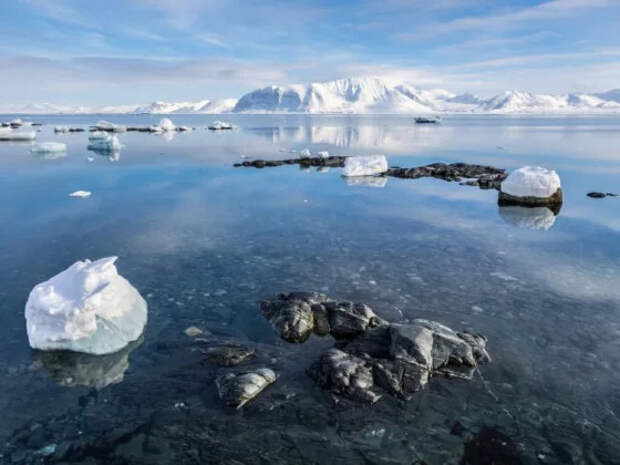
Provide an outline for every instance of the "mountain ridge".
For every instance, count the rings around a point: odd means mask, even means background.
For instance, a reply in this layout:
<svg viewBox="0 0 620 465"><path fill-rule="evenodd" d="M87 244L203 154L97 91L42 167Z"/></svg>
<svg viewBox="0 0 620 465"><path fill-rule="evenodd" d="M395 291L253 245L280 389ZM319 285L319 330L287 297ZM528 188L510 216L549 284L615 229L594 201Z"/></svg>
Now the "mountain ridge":
<svg viewBox="0 0 620 465"><path fill-rule="evenodd" d="M246 93L238 99L205 100L181 102L156 101L145 105L129 105L94 107L78 105L57 105L48 103L20 105L0 105L0 113L11 114L167 114L271 113L338 114L426 114L431 113L444 114L448 113L481 114L567 114L620 113L620 88L599 93L541 94L510 90L486 99L471 93L458 94L442 89L420 89L408 82L374 77L360 78L349 78L324 82L281 86L272 85Z"/></svg>

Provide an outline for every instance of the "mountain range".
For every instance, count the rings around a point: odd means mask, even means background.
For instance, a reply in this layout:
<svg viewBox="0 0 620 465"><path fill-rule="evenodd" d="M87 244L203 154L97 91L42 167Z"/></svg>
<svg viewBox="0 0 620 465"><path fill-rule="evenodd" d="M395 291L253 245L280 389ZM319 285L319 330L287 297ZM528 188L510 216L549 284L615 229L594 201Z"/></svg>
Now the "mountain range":
<svg viewBox="0 0 620 465"><path fill-rule="evenodd" d="M158 101L145 105L131 105L96 107L73 105L38 104L18 105L0 105L0 113L11 114L87 114L92 113L125 114L205 114L228 113L304 113L317 114L326 113L349 114L439 114L443 113L526 114L620 113L620 89L599 93L576 93L557 95L510 91L488 98L483 98L470 93L457 94L441 89L426 90L417 88L408 83L378 78L349 78L329 82L282 86L273 85L247 93L238 99L204 100L193 102L168 102Z"/></svg>

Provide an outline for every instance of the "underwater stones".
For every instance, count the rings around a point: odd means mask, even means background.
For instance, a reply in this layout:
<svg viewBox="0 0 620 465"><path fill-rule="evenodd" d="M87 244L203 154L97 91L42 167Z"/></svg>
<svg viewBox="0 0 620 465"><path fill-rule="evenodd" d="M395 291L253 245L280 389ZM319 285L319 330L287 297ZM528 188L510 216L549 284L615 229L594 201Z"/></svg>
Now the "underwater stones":
<svg viewBox="0 0 620 465"><path fill-rule="evenodd" d="M220 376L216 379L216 384L219 396L227 405L238 409L254 398L277 379L276 373L272 370L268 368L261 368L251 371L235 373L227 373Z"/></svg>
<svg viewBox="0 0 620 465"><path fill-rule="evenodd" d="M324 294L312 292L293 292L289 294L281 294L277 299L262 301L260 308L262 313L271 323L278 332L281 338L289 342L298 343L305 342L312 332L322 335L330 334L335 338L350 338L358 335L369 329L386 323L374 313L371 308L364 304L345 301L340 302L330 299Z"/></svg>
<svg viewBox="0 0 620 465"><path fill-rule="evenodd" d="M203 351L202 351L209 363L221 366L235 366L239 364L256 353L255 352L254 348L242 345L232 344L210 347Z"/></svg>
<svg viewBox="0 0 620 465"><path fill-rule="evenodd" d="M374 403L382 397L373 390L374 384L371 365L362 359L338 349L333 348L326 351L308 370L309 375L316 381L319 386L332 393L363 402Z"/></svg>
<svg viewBox="0 0 620 465"><path fill-rule="evenodd" d="M557 205L562 203L563 198L560 179L555 171L539 167L525 166L514 171L502 182L499 195L498 202L501 205L508 205L512 204L517 205L534 206Z"/></svg>
<svg viewBox="0 0 620 465"><path fill-rule="evenodd" d="M30 293L25 309L28 337L31 348L43 350L66 350L97 355L113 353L121 349L131 342L137 340L143 331L147 320L147 304L137 290L124 278L118 274L115 264L117 257L108 257L91 262L90 260L78 261L65 270L46 281L36 285Z"/></svg>
<svg viewBox="0 0 620 465"><path fill-rule="evenodd" d="M329 317L330 331L331 335L336 338L347 338L354 337L363 333L369 328L376 327L385 324L385 321L378 317L369 306L361 303L354 303L349 301L337 302L330 301L324 304Z"/></svg>

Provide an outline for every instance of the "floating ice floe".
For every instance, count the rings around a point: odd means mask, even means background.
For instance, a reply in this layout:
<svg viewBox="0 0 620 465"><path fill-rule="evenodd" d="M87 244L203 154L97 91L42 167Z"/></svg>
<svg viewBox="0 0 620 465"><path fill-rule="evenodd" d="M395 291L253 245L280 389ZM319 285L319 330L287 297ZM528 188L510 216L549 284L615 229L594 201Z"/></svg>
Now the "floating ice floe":
<svg viewBox="0 0 620 465"><path fill-rule="evenodd" d="M100 355L116 352L139 338L143 331L147 320L147 304L140 294L126 279L119 275L115 266L116 257L108 257L93 262L89 260L79 261L50 279L35 286L29 296L25 309L25 313L29 343L32 348L43 350L65 350Z"/></svg>
<svg viewBox="0 0 620 465"><path fill-rule="evenodd" d="M90 140L92 142L87 146L88 150L103 152L110 152L119 151L123 146L120 142L117 136L113 135L106 135L106 137L98 139Z"/></svg>
<svg viewBox="0 0 620 465"><path fill-rule="evenodd" d="M24 121L19 118L16 118L9 123L12 128L18 128L24 126L31 126L34 124L31 122Z"/></svg>
<svg viewBox="0 0 620 465"><path fill-rule="evenodd" d="M370 176L386 172L388 168L386 157L382 155L374 155L370 156L359 156L347 157L345 160L345 165L343 169L343 175L348 177L351 176Z"/></svg>
<svg viewBox="0 0 620 465"><path fill-rule="evenodd" d="M209 127L208 125L208 129L213 130L231 130L235 128L236 127L232 124L227 122L219 121L214 121Z"/></svg>
<svg viewBox="0 0 620 465"><path fill-rule="evenodd" d="M57 142L44 142L42 143L36 143L31 146L31 152L36 154L57 153L62 152L66 152L67 148L66 144Z"/></svg>
<svg viewBox="0 0 620 465"><path fill-rule="evenodd" d="M499 215L508 223L521 228L536 230L549 230L555 223L556 216L548 207L527 207L514 205L508 206L499 206Z"/></svg>
<svg viewBox="0 0 620 465"><path fill-rule="evenodd" d="M303 158L302 159L311 157L311 152L309 149L305 148L299 152L299 158Z"/></svg>
<svg viewBox="0 0 620 465"><path fill-rule="evenodd" d="M386 186L388 177L383 176L355 176L351 177L347 177L346 182L348 186L356 186L369 187L382 188Z"/></svg>
<svg viewBox="0 0 620 465"><path fill-rule="evenodd" d="M176 127L169 118L165 118L161 120L160 119L159 126L165 131L172 131L176 130Z"/></svg>
<svg viewBox="0 0 620 465"><path fill-rule="evenodd" d="M499 199L500 203L510 203L528 205L537 205L562 204L562 193L560 179L555 171L539 167L524 166L512 172L501 184Z"/></svg>
<svg viewBox="0 0 620 465"><path fill-rule="evenodd" d="M71 193L68 195L71 197L85 198L90 197L92 193L89 191L82 190L78 190Z"/></svg>
<svg viewBox="0 0 620 465"><path fill-rule="evenodd" d="M102 131L111 132L125 132L126 130L126 126L118 125L115 124L107 121L101 120L95 125L95 128Z"/></svg>
<svg viewBox="0 0 620 465"><path fill-rule="evenodd" d="M164 129L158 125L152 125L148 127L149 132L156 133L163 133L164 131Z"/></svg>
<svg viewBox="0 0 620 465"><path fill-rule="evenodd" d="M0 141L31 141L35 139L37 134L36 131L13 131L9 129L9 131L0 131Z"/></svg>
<svg viewBox="0 0 620 465"><path fill-rule="evenodd" d="M330 155L328 151L320 151L317 153L318 157L323 158L329 158Z"/></svg>

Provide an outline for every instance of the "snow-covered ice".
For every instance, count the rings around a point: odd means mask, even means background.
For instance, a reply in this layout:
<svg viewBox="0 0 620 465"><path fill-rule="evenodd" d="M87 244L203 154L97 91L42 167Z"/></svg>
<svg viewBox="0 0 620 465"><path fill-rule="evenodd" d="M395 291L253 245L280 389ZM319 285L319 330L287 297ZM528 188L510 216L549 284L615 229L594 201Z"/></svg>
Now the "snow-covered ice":
<svg viewBox="0 0 620 465"><path fill-rule="evenodd" d="M357 156L347 157L345 160L345 165L343 169L343 176L370 176L386 172L388 168L387 160L385 156L381 155L374 155L370 156Z"/></svg>
<svg viewBox="0 0 620 465"><path fill-rule="evenodd" d="M98 355L116 352L141 336L147 320L147 304L140 294L126 279L119 275L115 266L116 257L106 257L93 262L89 260L79 261L50 279L35 286L29 296L25 309L25 313L29 342L32 348L44 350L67 350Z"/></svg>
<svg viewBox="0 0 620 465"><path fill-rule="evenodd" d="M520 206L499 206L499 215L508 223L521 228L536 230L548 230L554 225L556 217L552 211L546 207L537 207L531 208Z"/></svg>
<svg viewBox="0 0 620 465"><path fill-rule="evenodd" d="M305 148L299 152L299 158L310 158L311 156L311 152L309 149Z"/></svg>
<svg viewBox="0 0 620 465"><path fill-rule="evenodd" d="M36 143L31 146L31 152L33 153L40 154L62 152L66 152L67 148L66 144L58 142L43 142L41 143Z"/></svg>
<svg viewBox="0 0 620 465"><path fill-rule="evenodd" d="M91 142L88 146L88 150L103 151L107 151L111 152L118 151L123 147L116 135L106 135L106 138L91 140Z"/></svg>
<svg viewBox="0 0 620 465"><path fill-rule="evenodd" d="M318 157L323 158L329 158L329 156L330 156L328 151L320 151L317 153Z"/></svg>
<svg viewBox="0 0 620 465"><path fill-rule="evenodd" d="M70 197L76 197L83 198L90 197L92 192L83 190L78 190L69 194Z"/></svg>
<svg viewBox="0 0 620 465"><path fill-rule="evenodd" d="M560 179L555 171L539 167L524 166L512 172L501 184L501 191L515 197L527 197L546 198L552 196L561 186Z"/></svg>
<svg viewBox="0 0 620 465"><path fill-rule="evenodd" d="M173 131L177 128L176 127L172 122L171 120L167 118L163 118L162 121L161 119L158 126L162 128L163 131Z"/></svg>
<svg viewBox="0 0 620 465"><path fill-rule="evenodd" d="M0 132L0 140L9 141L31 141L35 139L37 134L36 131L11 131L13 130L5 132Z"/></svg>
<svg viewBox="0 0 620 465"><path fill-rule="evenodd" d="M118 125L115 124L104 120L100 120L95 126L97 129L110 132L125 132L126 130L126 126Z"/></svg>

